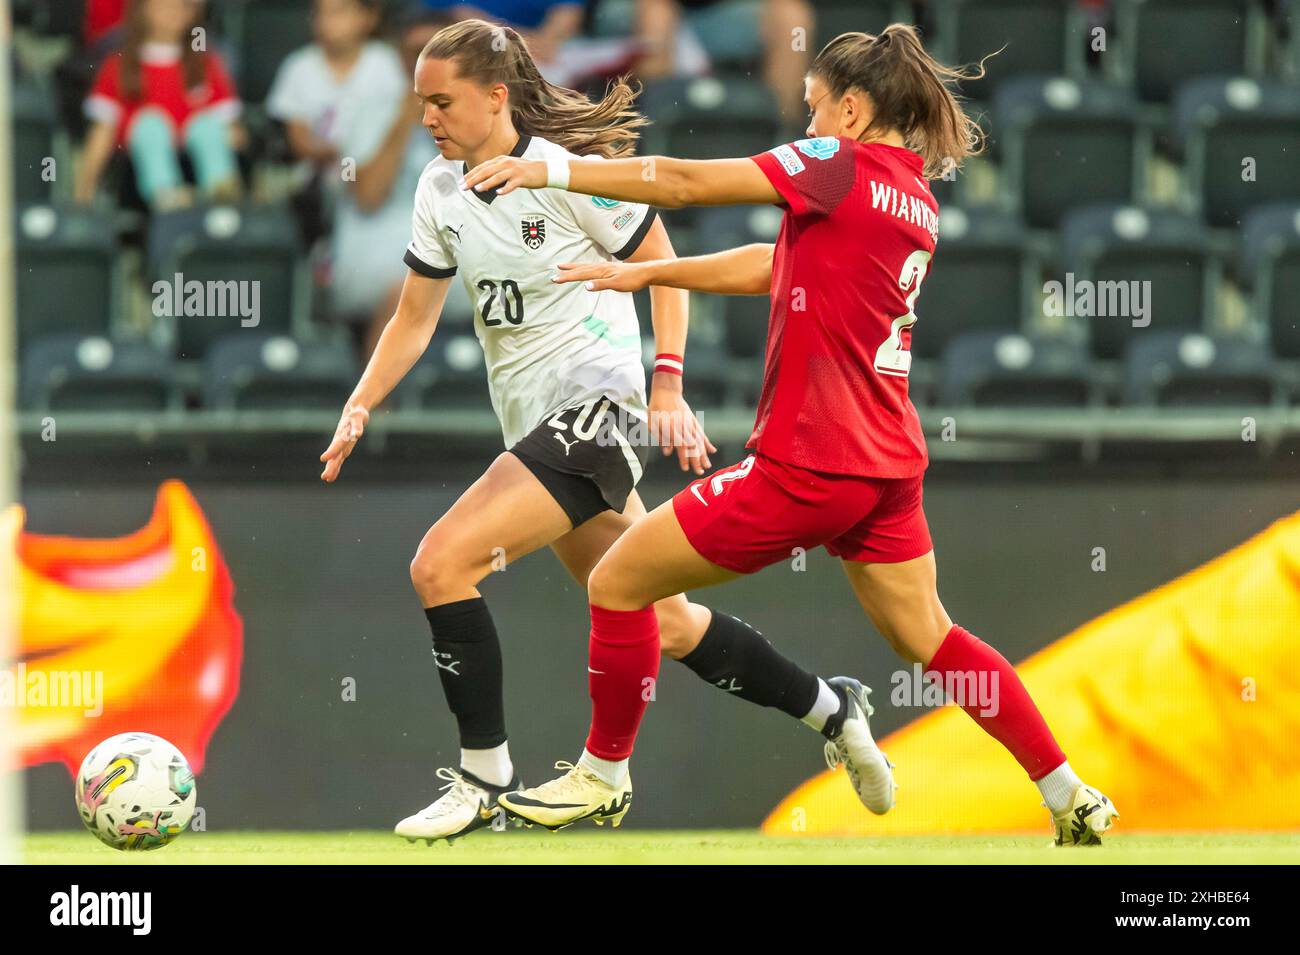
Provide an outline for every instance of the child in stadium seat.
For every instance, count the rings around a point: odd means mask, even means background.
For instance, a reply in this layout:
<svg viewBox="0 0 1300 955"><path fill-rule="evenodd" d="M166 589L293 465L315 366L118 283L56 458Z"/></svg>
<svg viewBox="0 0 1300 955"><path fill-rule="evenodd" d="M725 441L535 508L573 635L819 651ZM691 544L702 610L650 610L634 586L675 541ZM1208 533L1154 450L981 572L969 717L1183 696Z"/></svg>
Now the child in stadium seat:
<svg viewBox="0 0 1300 955"><path fill-rule="evenodd" d="M139 194L150 208L167 209L190 204L194 193L185 176L183 159L187 158L200 193L219 202L237 200L242 190L236 154L244 134L237 121L242 106L220 55L209 49L207 33L195 30L203 13L203 5L189 0L136 0L127 9L123 48L104 59L84 108L92 123L75 186L77 201L92 202L108 163L119 148L129 156Z"/></svg>

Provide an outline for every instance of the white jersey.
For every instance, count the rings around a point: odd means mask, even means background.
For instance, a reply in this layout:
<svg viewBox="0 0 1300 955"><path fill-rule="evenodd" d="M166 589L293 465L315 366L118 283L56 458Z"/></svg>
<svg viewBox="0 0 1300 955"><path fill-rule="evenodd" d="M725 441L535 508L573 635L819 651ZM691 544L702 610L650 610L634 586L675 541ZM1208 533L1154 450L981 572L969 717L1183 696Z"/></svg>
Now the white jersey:
<svg viewBox="0 0 1300 955"><path fill-rule="evenodd" d="M439 157L426 166L416 193L411 241L405 256L406 265L419 274L437 279L458 273L475 307L475 330L485 354L491 397L508 448L562 408L606 396L643 421L646 417L645 374L641 361L640 330L631 294L611 291L590 292L580 283L552 283L557 262L592 263L627 258L638 248L654 221L655 211L645 205L619 202L552 189L519 189L505 196L460 189L465 164ZM523 135L511 155L538 161L553 157L581 158L544 139Z"/></svg>

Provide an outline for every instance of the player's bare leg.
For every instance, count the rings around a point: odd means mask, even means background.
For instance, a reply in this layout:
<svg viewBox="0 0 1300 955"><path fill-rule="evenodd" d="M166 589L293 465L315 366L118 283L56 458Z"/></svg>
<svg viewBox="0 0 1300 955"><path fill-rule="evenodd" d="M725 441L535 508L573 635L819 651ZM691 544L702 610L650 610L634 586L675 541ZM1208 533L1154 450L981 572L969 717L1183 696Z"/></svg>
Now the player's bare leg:
<svg viewBox="0 0 1300 955"><path fill-rule="evenodd" d="M617 827L631 804L631 782L626 763L638 724L653 693L660 661L660 641L655 601L738 576L705 560L692 549L678 526L670 502L635 523L614 542L587 579L592 618L588 671L593 705L592 731L580 763L556 762L563 775L538 787L500 796L500 806L527 823L557 829L588 818L602 825L607 819Z"/></svg>
<svg viewBox="0 0 1300 955"><path fill-rule="evenodd" d="M495 626L476 585L489 573L554 541L571 529L569 518L528 468L514 454L502 453L489 468L426 533L411 564L411 577L431 626L438 674L460 731L461 757L458 769L440 768L438 776L447 781L445 794L421 811L399 822L395 832L409 839L450 839L489 824L498 811L495 803L502 792L520 786L509 755L505 729L501 653Z"/></svg>
<svg viewBox="0 0 1300 955"><path fill-rule="evenodd" d="M679 592L654 602L663 654L684 664L709 685L749 702L783 711L821 733L845 705L831 684L806 671L782 655L759 631L737 618L689 601ZM576 579L586 585L593 569L619 538L646 515L643 503L634 490L622 514L607 510L553 543L551 547Z"/></svg>
<svg viewBox="0 0 1300 955"><path fill-rule="evenodd" d="M874 625L902 658L924 665L931 679L940 679L949 691L969 686L992 687L994 700L955 700L981 727L1009 750L1037 785L1052 816L1056 845L1095 845L1119 814L1105 795L1082 783L1071 767L1012 666L997 651L952 622L938 597L936 559L932 551L920 557L899 563L842 562L853 591ZM985 674L984 679L967 679L973 674Z"/></svg>
<svg viewBox="0 0 1300 955"><path fill-rule="evenodd" d="M575 579L585 588L592 571L619 538L648 513L638 493L633 490L623 512L605 511L552 543L551 548ZM681 659L697 647L709 626L712 614L708 607L691 603L681 592L658 601L655 606L660 629L662 653L676 659Z"/></svg>
<svg viewBox="0 0 1300 955"><path fill-rule="evenodd" d="M552 543L571 529L569 519L548 491L516 456L507 452L500 454L486 471L423 536L411 565L411 580L426 608L478 596L477 584L495 569Z"/></svg>
<svg viewBox="0 0 1300 955"><path fill-rule="evenodd" d="M567 773L541 787L500 797L508 812L530 822L557 829L584 818L620 822L630 804L631 790L627 761L636 727L653 692L659 660L659 626L682 627L690 638L701 617L681 592L728 581L742 575L710 563L689 544L669 501L616 537L587 577L592 616L589 681L593 704L592 732L579 764L557 763ZM805 672L780 655L757 631L737 619L714 613L708 631L682 660L708 682L755 702L783 709L829 737L828 749L867 717L858 704L861 685L845 677L826 681ZM892 779L887 804L882 800L869 804L873 811L884 812L892 802ZM866 734L873 761L889 768ZM854 748L848 761L858 760L865 755Z"/></svg>

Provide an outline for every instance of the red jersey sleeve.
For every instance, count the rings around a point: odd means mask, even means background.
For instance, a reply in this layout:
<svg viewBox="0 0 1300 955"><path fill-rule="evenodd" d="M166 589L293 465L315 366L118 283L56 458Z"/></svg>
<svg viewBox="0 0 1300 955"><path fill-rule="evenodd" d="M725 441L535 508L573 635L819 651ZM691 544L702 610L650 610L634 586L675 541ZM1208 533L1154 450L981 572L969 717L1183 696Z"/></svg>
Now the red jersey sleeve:
<svg viewBox="0 0 1300 955"><path fill-rule="evenodd" d="M783 201L795 215L829 215L852 190L856 175L856 157L849 141L834 137L822 137L782 145L752 157L780 195Z"/></svg>
<svg viewBox="0 0 1300 955"><path fill-rule="evenodd" d="M120 118L126 106L121 95L119 76L120 54L110 54L101 64L84 106L85 113L91 120L113 122Z"/></svg>

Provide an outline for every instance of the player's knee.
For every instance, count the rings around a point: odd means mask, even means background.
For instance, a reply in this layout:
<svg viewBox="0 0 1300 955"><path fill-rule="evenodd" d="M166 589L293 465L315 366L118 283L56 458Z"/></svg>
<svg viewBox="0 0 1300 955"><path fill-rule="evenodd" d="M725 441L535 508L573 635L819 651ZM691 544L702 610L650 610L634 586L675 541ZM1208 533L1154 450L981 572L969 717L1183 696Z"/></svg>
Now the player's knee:
<svg viewBox="0 0 1300 955"><path fill-rule="evenodd" d="M461 562L457 560L447 551L436 546L422 545L412 560L410 566L410 577L417 594L427 602L439 603L457 598L458 592L476 583Z"/></svg>
<svg viewBox="0 0 1300 955"><path fill-rule="evenodd" d="M618 610L638 609L631 600L626 585L626 576L618 572L612 565L601 560L591 572L587 580L588 599L593 604L607 609Z"/></svg>

